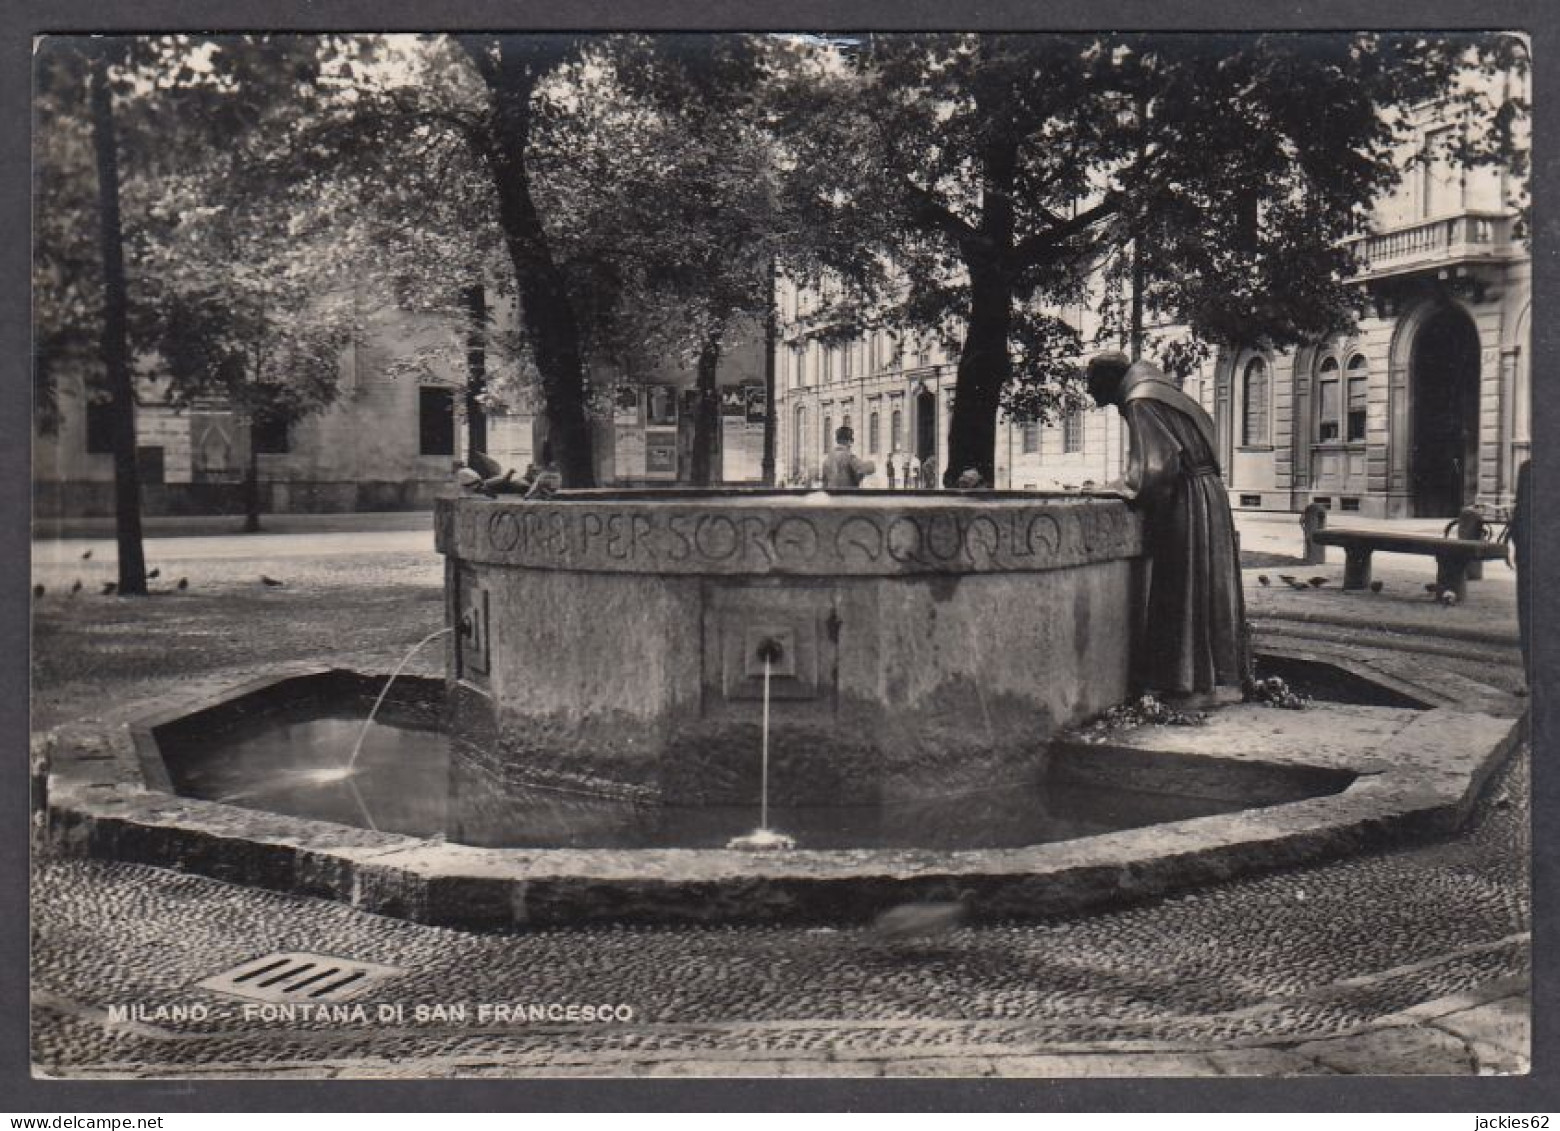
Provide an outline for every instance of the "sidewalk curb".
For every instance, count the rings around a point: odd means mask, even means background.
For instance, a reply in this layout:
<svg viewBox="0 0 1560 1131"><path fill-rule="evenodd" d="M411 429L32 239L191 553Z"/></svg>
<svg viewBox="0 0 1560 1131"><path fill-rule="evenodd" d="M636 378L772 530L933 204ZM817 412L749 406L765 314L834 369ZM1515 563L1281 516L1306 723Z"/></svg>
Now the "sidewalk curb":
<svg viewBox="0 0 1560 1131"><path fill-rule="evenodd" d="M1330 613L1297 611L1293 612L1266 612L1250 615L1251 622L1256 626L1268 621L1296 623L1346 628L1358 631L1363 629L1378 634L1397 634L1435 639L1453 640L1515 650L1520 648L1520 641L1515 635L1460 626L1444 625L1430 626L1410 621L1379 620L1364 624L1359 618Z"/></svg>

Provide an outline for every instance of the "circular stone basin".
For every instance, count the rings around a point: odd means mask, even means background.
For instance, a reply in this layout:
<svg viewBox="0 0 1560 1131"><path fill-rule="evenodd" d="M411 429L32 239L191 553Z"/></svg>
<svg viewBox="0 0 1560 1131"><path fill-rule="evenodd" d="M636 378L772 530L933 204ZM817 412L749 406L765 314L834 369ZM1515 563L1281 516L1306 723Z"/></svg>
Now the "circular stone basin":
<svg viewBox="0 0 1560 1131"><path fill-rule="evenodd" d="M748 804L759 792L757 759L767 684L771 802L781 805L908 803L1041 781L1049 742L1057 732L1126 698L1141 580L1141 520L1117 497L1013 492L586 491L532 503L467 497L439 501L436 541L447 562L451 726L493 794L525 785L676 804Z"/></svg>
<svg viewBox="0 0 1560 1131"><path fill-rule="evenodd" d="M1318 703L1303 713L1246 705L1215 710L1205 728L1147 727L1099 737L1094 730L1058 736L1047 750L1042 788L1095 787L1120 799L1141 790L1218 809L1215 815L1102 832L1084 809L1048 814L1074 825L1081 838L1006 847L946 847L941 837L974 827L973 844L1000 843L985 824L991 790L950 793L947 814L924 819L906 843L938 847L820 847L798 837L794 851L664 848L643 830L676 826L690 806L639 806L553 794L551 808L509 808L522 794L471 793L458 771L472 749L459 739L440 740L446 682L404 677L395 681L352 775L339 773L385 676L295 667L267 681L218 693L189 690L150 704L131 725L88 724L50 735L44 837L54 851L182 869L233 882L339 900L375 913L441 925L504 929L587 923L860 922L907 900L948 900L967 890L980 919L1064 914L1457 828L1490 770L1521 735L1513 720L1443 708ZM858 839L867 805L818 807L814 829L788 830L773 807L770 828L840 844L842 829ZM1322 690L1382 681L1379 673L1291 653ZM582 813L635 812L633 848L576 847L611 825ZM470 844L497 827L508 845L527 840L561 847L487 847ZM750 798L737 833L758 829L757 803ZM272 749L258 758L239 751L256 737ZM1417 686L1386 677L1392 695L1413 694Z"/></svg>
<svg viewBox="0 0 1560 1131"><path fill-rule="evenodd" d="M281 680L152 728L158 754L174 791L188 797L384 832L494 848L718 849L757 825L758 804L682 805L640 802L528 787L504 787L482 772L482 754L451 738L439 722L440 687L431 680L398 680L372 724L354 766L346 764L378 691L375 681L344 671ZM983 790L918 801L770 807L769 824L805 849L992 849L1058 842L1335 793L1353 780L1348 774L1182 757L1161 758L1146 766L1118 751L1065 749L1049 761L1045 779L1019 789Z"/></svg>

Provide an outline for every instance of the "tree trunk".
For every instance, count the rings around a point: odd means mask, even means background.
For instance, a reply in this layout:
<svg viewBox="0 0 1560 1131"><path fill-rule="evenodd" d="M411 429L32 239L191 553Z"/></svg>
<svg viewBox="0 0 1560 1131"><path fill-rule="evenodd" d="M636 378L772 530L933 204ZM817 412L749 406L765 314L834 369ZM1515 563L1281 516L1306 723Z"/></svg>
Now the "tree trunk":
<svg viewBox="0 0 1560 1131"><path fill-rule="evenodd" d="M465 394L468 459L471 452L487 452L488 448L486 415L481 398L486 391L485 346L486 313L485 288L480 282L467 288L465 294L468 317L467 352L468 373Z"/></svg>
<svg viewBox="0 0 1560 1131"><path fill-rule="evenodd" d="M721 334L718 330L709 336L700 352L697 363L697 396L691 454L691 480L694 486L707 487L713 484L713 468L718 416L717 370L721 349Z"/></svg>
<svg viewBox="0 0 1560 1131"><path fill-rule="evenodd" d="M523 320L539 373L552 453L566 487L592 487L596 482L579 331L563 274L556 263L531 191L528 158L532 94L547 70L561 62L563 48L550 46L550 37L498 37L495 54L476 59L493 98L494 110L489 158L499 201L499 218L515 273ZM475 57L481 53L481 46L462 40Z"/></svg>
<svg viewBox="0 0 1560 1131"><path fill-rule="evenodd" d="M245 521L243 527L244 533L255 533L261 530L260 516L261 508L257 434L256 421L251 417L248 426L248 444L249 448L244 489L245 511Z"/></svg>
<svg viewBox="0 0 1560 1131"><path fill-rule="evenodd" d="M987 485L995 484L996 423L1001 394L1009 379L1011 366L1008 345L1011 323L1011 286L1002 272L988 264L969 264L972 293L969 320L958 368L954 403L947 444L948 460L943 472L943 485L952 484L965 469L977 469Z"/></svg>
<svg viewBox="0 0 1560 1131"><path fill-rule="evenodd" d="M976 237L963 242L960 250L970 279L971 299L966 336L960 358L947 446L947 463L942 471L944 487L953 485L965 470L976 469L986 485L995 485L996 425L1001 395L1011 376L1009 338L1012 328L1012 274L1010 268L1014 245L1015 206L1013 196L1018 164L1017 140L999 133L988 138L981 151L982 213ZM977 106L983 97L977 92Z"/></svg>
<svg viewBox="0 0 1560 1131"><path fill-rule="evenodd" d="M98 44L92 56L89 83L94 145L99 188L100 242L104 274L104 318L101 351L111 395L117 555L117 591L123 595L146 595L147 587L141 520L140 474L136 459L135 399L127 343L127 288L124 267L116 133L105 48Z"/></svg>

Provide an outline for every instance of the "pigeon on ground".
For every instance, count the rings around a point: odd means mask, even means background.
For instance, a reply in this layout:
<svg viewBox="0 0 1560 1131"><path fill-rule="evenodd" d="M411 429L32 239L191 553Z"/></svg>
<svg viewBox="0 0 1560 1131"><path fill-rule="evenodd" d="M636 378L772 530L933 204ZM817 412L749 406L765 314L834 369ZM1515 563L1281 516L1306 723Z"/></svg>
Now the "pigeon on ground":
<svg viewBox="0 0 1560 1131"><path fill-rule="evenodd" d="M33 588L33 596L36 598L40 598L44 596L45 592L45 586L42 584L36 584Z"/></svg>
<svg viewBox="0 0 1560 1131"><path fill-rule="evenodd" d="M1264 587L1270 586L1270 579L1265 575L1258 575L1257 579L1260 585Z"/></svg>
<svg viewBox="0 0 1560 1131"><path fill-rule="evenodd" d="M156 580L160 575L160 568L154 568L146 574L148 580Z"/></svg>
<svg viewBox="0 0 1560 1131"><path fill-rule="evenodd" d="M1442 604L1449 607L1457 604L1458 599L1456 593L1449 590L1443 590L1439 595L1439 599Z"/></svg>
<svg viewBox="0 0 1560 1131"><path fill-rule="evenodd" d="M73 594L79 592L84 588L83 583L80 579L76 579L70 591Z"/></svg>
<svg viewBox="0 0 1560 1131"><path fill-rule="evenodd" d="M1383 588L1383 582L1380 580L1375 580L1370 583L1370 590L1374 593L1380 593Z"/></svg>
<svg viewBox="0 0 1560 1131"><path fill-rule="evenodd" d="M1287 583L1292 589L1300 591L1307 591L1309 587L1305 583L1293 578L1286 579Z"/></svg>
<svg viewBox="0 0 1560 1131"><path fill-rule="evenodd" d="M919 901L897 905L881 913L869 928L871 934L883 940L898 940L931 937L951 931L962 924L969 912L969 893L962 891L956 899L941 901Z"/></svg>
<svg viewBox="0 0 1560 1131"><path fill-rule="evenodd" d="M1327 584L1330 579L1326 577L1319 576L1308 579L1309 585L1314 588L1319 588Z"/></svg>
<svg viewBox="0 0 1560 1131"><path fill-rule="evenodd" d="M285 582L270 577L262 574L260 580L265 586L272 587L285 587Z"/></svg>
<svg viewBox="0 0 1560 1131"><path fill-rule="evenodd" d="M175 588L180 591L185 591L188 587L188 581L187 577L179 578L179 580Z"/></svg>
<svg viewBox="0 0 1560 1131"><path fill-rule="evenodd" d="M117 583L112 581L104 583L102 590L102 595L111 595L115 593L117 589Z"/></svg>
<svg viewBox="0 0 1560 1131"><path fill-rule="evenodd" d="M1284 581L1285 583L1292 584L1298 579L1291 575L1278 575L1280 580Z"/></svg>
<svg viewBox="0 0 1560 1131"><path fill-rule="evenodd" d="M81 554L81 560L89 560L93 555L93 550L89 548Z"/></svg>

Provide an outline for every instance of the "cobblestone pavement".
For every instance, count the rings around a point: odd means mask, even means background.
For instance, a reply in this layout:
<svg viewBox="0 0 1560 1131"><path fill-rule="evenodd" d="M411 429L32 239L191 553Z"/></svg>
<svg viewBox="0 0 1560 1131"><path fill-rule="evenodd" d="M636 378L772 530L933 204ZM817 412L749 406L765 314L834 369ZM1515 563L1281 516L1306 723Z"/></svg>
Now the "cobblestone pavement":
<svg viewBox="0 0 1560 1131"><path fill-rule="evenodd" d="M560 930L507 934L466 933L383 919L343 906L144 867L81 860L39 860L33 898L34 1061L44 1074L170 1076L792 1075L1133 1076L1523 1072L1528 1067L1528 757L1525 749L1498 774L1459 837L1236 881L1099 914L1049 921L970 926L932 940L889 944L859 929L752 928ZM429 552L399 549L286 558L286 589L260 587L257 575L282 568L267 557L191 557L174 565L191 577L190 591L144 602L50 592L37 606L34 670L41 727L176 687L180 679L307 657L384 669L440 620L438 559ZM399 966L406 972L362 995L370 1020L245 1020L236 1012L200 1019L109 1020L111 1005L238 1007L192 985L241 961L275 950L304 950ZM1516 712L1522 704L1506 690L1521 679L1510 647L1399 650L1385 632L1274 617L1258 628L1352 651ZM632 1020L606 1024L504 1023L475 1016L477 1004L612 1003L631 1007ZM416 1005L467 1006L466 1021L414 1016ZM402 1019L372 1020L378 1005L402 1005Z"/></svg>

